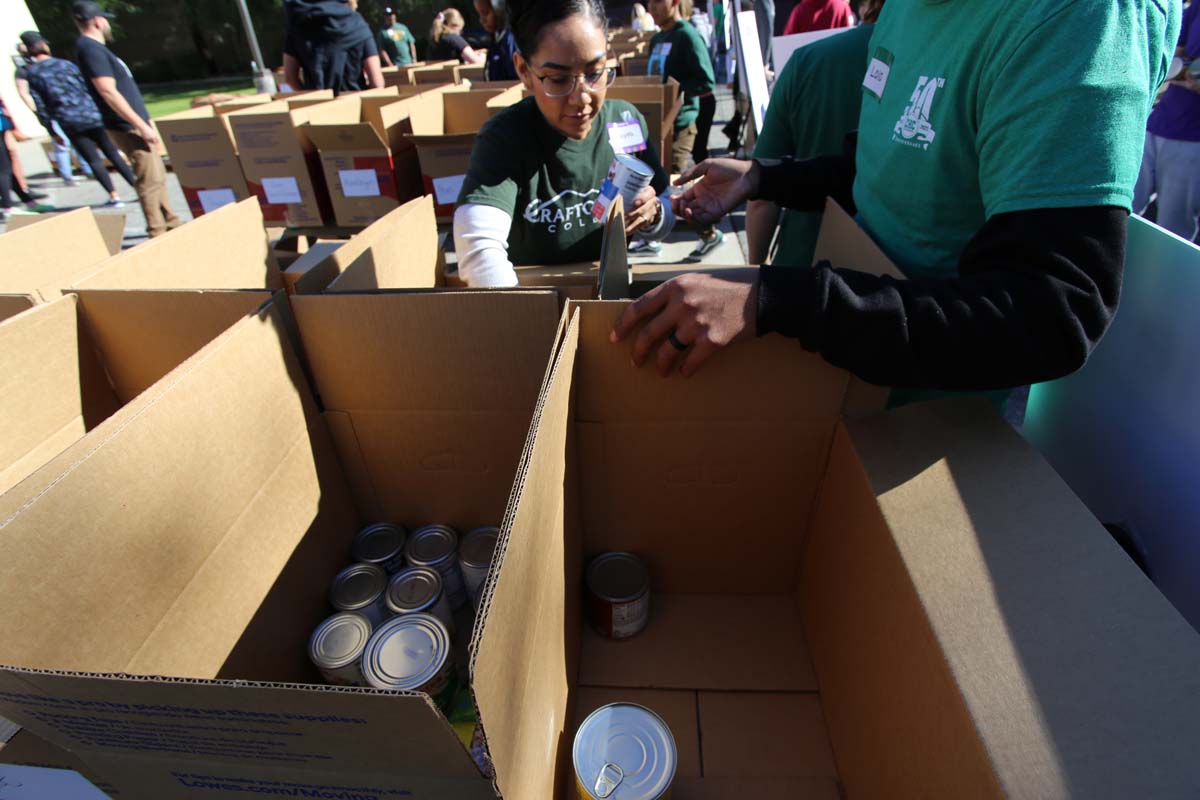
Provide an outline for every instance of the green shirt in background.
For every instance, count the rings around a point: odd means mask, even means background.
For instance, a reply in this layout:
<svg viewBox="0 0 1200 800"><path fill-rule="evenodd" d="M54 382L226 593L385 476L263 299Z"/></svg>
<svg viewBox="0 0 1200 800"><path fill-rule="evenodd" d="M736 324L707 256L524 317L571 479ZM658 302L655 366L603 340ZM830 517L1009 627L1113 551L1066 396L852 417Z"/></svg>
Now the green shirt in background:
<svg viewBox="0 0 1200 800"><path fill-rule="evenodd" d="M699 96L713 92L715 85L714 70L707 47L699 32L686 20L679 20L667 30L661 31L653 36L650 43L651 53L648 64L648 75L664 75L664 83L667 78L676 78L685 99L675 123L675 129L684 128L696 121L699 114Z"/></svg>
<svg viewBox="0 0 1200 800"><path fill-rule="evenodd" d="M798 49L789 59L773 89L763 128L754 150L755 158L781 158L790 156L800 159L843 152L845 134L857 128L861 99L861 87L866 68L868 45L874 25L862 25ZM782 209L775 253L770 263L787 266L807 267L811 265L822 214Z"/></svg>
<svg viewBox="0 0 1200 800"><path fill-rule="evenodd" d="M603 225L591 215L592 205L615 157L608 126L637 125L646 148L631 154L655 168L652 186L659 195L667 188L668 178L649 138L645 120L633 105L619 100L605 100L586 139L571 140L550 127L531 96L501 112L484 125L476 140L457 205L480 204L502 209L514 218L508 240L508 259L515 265L549 265L596 261L600 255Z"/></svg>
<svg viewBox="0 0 1200 800"><path fill-rule="evenodd" d="M1111 205L1129 209L1142 155L1146 117L1170 61L1180 25L1180 3L1155 0L1047 0L1039 3L890 0L882 11L872 36L860 117L854 195L861 225L908 276L954 276L964 247L991 215L1028 209Z"/></svg>
<svg viewBox="0 0 1200 800"><path fill-rule="evenodd" d="M413 63L411 46L415 41L413 35L406 25L398 23L389 28L385 28L379 31L378 38L380 49L387 52L392 61L393 65L400 66Z"/></svg>

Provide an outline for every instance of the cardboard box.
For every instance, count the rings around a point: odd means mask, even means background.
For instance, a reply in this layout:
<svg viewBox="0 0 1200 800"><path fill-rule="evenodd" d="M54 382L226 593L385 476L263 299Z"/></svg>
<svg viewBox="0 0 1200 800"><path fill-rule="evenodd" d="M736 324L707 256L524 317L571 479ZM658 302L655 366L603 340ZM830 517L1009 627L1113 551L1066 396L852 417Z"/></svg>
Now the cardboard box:
<svg viewBox="0 0 1200 800"><path fill-rule="evenodd" d="M283 284L264 229L259 203L253 197L238 203L221 207L184 225L92 266L87 274L65 285L71 288L106 289L280 289Z"/></svg>
<svg viewBox="0 0 1200 800"><path fill-rule="evenodd" d="M242 170L227 115L219 113L211 106L202 106L162 117L156 121L192 215L197 217L225 205L243 200L250 196Z"/></svg>
<svg viewBox="0 0 1200 800"><path fill-rule="evenodd" d="M0 375L4 375L0 403L0 494L8 490L94 428L221 332L269 298L268 292L84 292L65 296L0 322Z"/></svg>
<svg viewBox="0 0 1200 800"><path fill-rule="evenodd" d="M116 787L110 784L101 776L77 759L69 752L39 739L27 731L20 730L6 743L0 744L0 763L41 769L62 770L78 773L95 787L109 794L115 793ZM23 787L27 792L32 791L31 787Z"/></svg>
<svg viewBox="0 0 1200 800"><path fill-rule="evenodd" d="M619 78L608 90L607 98L624 100L633 104L642 114L646 120L649 137L658 151L665 170L669 173L671 168L671 150L674 140L675 122L682 107L683 98L677 81L672 77L665 82L644 83L638 78L625 79Z"/></svg>
<svg viewBox="0 0 1200 800"><path fill-rule="evenodd" d="M67 212L54 212L35 214L20 214L11 216L7 222L6 231L12 231L34 225L47 219L82 210L91 212L94 223L99 229L109 254L113 256L122 250L127 217L126 213L116 212L97 213L92 209L88 208Z"/></svg>
<svg viewBox="0 0 1200 800"><path fill-rule="evenodd" d="M27 295L39 302L46 302L60 296L62 290L94 271L98 265L109 257L109 250L97 221L89 209L78 210L56 215L41 215L27 226L9 230L0 235L0 293Z"/></svg>
<svg viewBox="0 0 1200 800"><path fill-rule="evenodd" d="M500 94L500 90L467 91L465 86L458 91L450 90L440 93L421 96L428 101L412 109L410 117L413 133L406 135L416 145L425 193L434 195L438 221L450 221L467 169L476 134L489 118L487 102Z"/></svg>
<svg viewBox="0 0 1200 800"><path fill-rule="evenodd" d="M454 83L459 84L467 83L473 87L476 81L483 82L486 70L486 63L480 63L471 65L460 65L453 68Z"/></svg>
<svg viewBox="0 0 1200 800"><path fill-rule="evenodd" d="M925 797L1186 797L1200 788L1200 638L1131 563L1041 458L982 401L947 401L844 421L851 377L779 336L738 343L686 381L629 365L629 347L607 339L622 303L584 303L573 307L570 325L548 378L501 540L502 561L485 592L486 619L476 639L474 686L501 793L508 798L570 798L572 741L582 710L609 699L645 700L672 724L681 753L676 790L682 798L838 797ZM589 557L612 549L636 552L649 564L653 593L648 627L633 639L615 642L592 633L582 618L583 571ZM523 666L522 681L493 667L500 657Z"/></svg>
<svg viewBox="0 0 1200 800"><path fill-rule="evenodd" d="M424 66L413 69L408 73L413 84L420 85L455 84L460 82L456 78L455 70L460 66L458 61L454 60Z"/></svg>
<svg viewBox="0 0 1200 800"><path fill-rule="evenodd" d="M294 297L296 320L325 409L322 419L289 341L283 306L277 302L235 325L98 428L95 444L72 448L34 475L30 495L0 497L0 519L5 520L0 591L23 602L0 607L0 712L105 776L127 798L208 800L264 791L453 800L494 797L493 791L428 695L320 686L305 653L310 630L325 616L327 583L348 557L351 537L364 522L386 517L411 527L436 518L463 529L497 520L503 514L560 318L557 297L550 293L493 293Z"/></svg>
<svg viewBox="0 0 1200 800"><path fill-rule="evenodd" d="M295 293L297 283L303 279L305 275L331 257L339 249L346 244L348 240L336 240L334 241L319 241L315 243L302 254L294 255L288 265L281 273L286 291L290 294Z"/></svg>
<svg viewBox="0 0 1200 800"><path fill-rule="evenodd" d="M408 86L415 85L413 72L455 65L459 63L457 60L428 61L421 61L406 65L383 68L385 86ZM452 78L446 82L453 82Z"/></svg>
<svg viewBox="0 0 1200 800"><path fill-rule="evenodd" d="M0 294L0 321L7 319L31 308L36 304L34 296L25 294Z"/></svg>

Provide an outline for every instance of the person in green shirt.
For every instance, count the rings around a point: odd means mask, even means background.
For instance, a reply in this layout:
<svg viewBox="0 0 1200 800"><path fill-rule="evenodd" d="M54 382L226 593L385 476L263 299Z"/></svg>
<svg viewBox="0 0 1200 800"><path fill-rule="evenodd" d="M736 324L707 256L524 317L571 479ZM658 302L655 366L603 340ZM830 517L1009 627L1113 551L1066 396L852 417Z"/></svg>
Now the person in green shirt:
<svg viewBox="0 0 1200 800"><path fill-rule="evenodd" d="M416 61L416 51L415 38L406 25L397 22L397 16L392 8L388 7L384 10L385 24L378 33L379 50L385 66L401 66L411 64Z"/></svg>
<svg viewBox="0 0 1200 800"><path fill-rule="evenodd" d="M509 4L509 20L518 48L513 63L530 96L498 114L484 125L477 137L454 214L454 235L460 275L470 286L516 286L515 265L565 264L599 259L605 221L593 214L593 206L617 153L629 154L647 166L654 176L627 210L626 233L653 238L665 238L675 222L667 194L669 180L649 139L646 122L631 103L605 98L616 72L608 66L606 14L602 0L533 0Z"/></svg>
<svg viewBox="0 0 1200 800"><path fill-rule="evenodd" d="M831 196L854 214L865 231L905 274L908 280L855 272L851 263L800 269L769 265L742 279L688 274L666 282L632 304L614 327L613 342L621 341L646 319L632 351L636 365L654 356L663 375L680 365L687 376L721 348L747 336L779 332L872 384L918 391L983 392L1054 379L1080 368L1116 314L1123 270L1127 220L1141 160L1144 122L1171 62L1181 23L1180 2L1051 0L1036 4L890 0L876 22L865 76L855 154L778 162L709 160L680 178L697 181L675 200L682 218L711 222L750 196L815 211Z"/></svg>
<svg viewBox="0 0 1200 800"><path fill-rule="evenodd" d="M684 101L674 124L674 137L671 155L672 173L681 173L687 169L689 159L698 164L708 156L708 140L716 105L714 72L710 54L702 36L686 18L691 13L690 0L650 0L648 10L661 30L651 38L648 75L662 75L664 82L671 77L679 82ZM723 234L713 226L704 226L700 241L692 256L702 257L723 242Z"/></svg>

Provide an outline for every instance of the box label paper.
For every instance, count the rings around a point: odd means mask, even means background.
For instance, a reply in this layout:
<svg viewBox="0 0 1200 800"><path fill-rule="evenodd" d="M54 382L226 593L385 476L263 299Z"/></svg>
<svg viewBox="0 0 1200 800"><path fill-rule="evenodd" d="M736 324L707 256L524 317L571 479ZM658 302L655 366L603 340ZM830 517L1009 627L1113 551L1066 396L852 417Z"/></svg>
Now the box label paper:
<svg viewBox="0 0 1200 800"><path fill-rule="evenodd" d="M438 205L455 204L465 179L466 174L433 179L435 197Z"/></svg>
<svg viewBox="0 0 1200 800"><path fill-rule="evenodd" d="M196 193L202 208L205 213L210 213L223 206L236 203L236 198L234 192L228 188L222 188L218 189L201 190Z"/></svg>
<svg viewBox="0 0 1200 800"><path fill-rule="evenodd" d="M339 170L339 176L344 196L349 197L368 197L381 195L378 179L374 170L366 169L357 169L353 170Z"/></svg>
<svg viewBox="0 0 1200 800"><path fill-rule="evenodd" d="M302 202L299 188L296 179L292 177L278 177L274 178L262 178L262 185L268 202L272 204L297 204Z"/></svg>

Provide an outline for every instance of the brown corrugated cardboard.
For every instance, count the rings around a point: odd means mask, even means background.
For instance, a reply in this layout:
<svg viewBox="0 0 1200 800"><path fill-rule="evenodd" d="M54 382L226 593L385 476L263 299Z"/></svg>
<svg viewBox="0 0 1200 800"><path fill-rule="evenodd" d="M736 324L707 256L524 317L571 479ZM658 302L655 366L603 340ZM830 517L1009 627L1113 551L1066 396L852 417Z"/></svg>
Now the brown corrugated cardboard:
<svg viewBox="0 0 1200 800"><path fill-rule="evenodd" d="M117 212L97 213L92 209L92 217L101 234L110 255L121 252L126 224L126 214ZM6 231L11 231L26 227L56 216L73 212L54 212L34 215L13 215L8 219Z"/></svg>
<svg viewBox="0 0 1200 800"><path fill-rule="evenodd" d="M22 294L0 294L0 321L7 319L33 307L36 302L32 295Z"/></svg>
<svg viewBox="0 0 1200 800"><path fill-rule="evenodd" d="M198 217L224 205L244 200L250 196L238 157L227 115L218 113L212 106L202 106L162 117L156 120L164 144L193 217Z"/></svg>
<svg viewBox="0 0 1200 800"><path fill-rule="evenodd" d="M50 769L70 770L81 774L96 787L110 794L115 794L116 788L99 775L96 771L81 761L68 751L45 742L27 731L22 730L6 743L0 745L0 764L9 764Z"/></svg>
<svg viewBox="0 0 1200 800"><path fill-rule="evenodd" d="M410 78L415 85L457 84L461 82L456 79L455 71L460 65L456 60L433 65L427 65L413 69L409 73Z"/></svg>
<svg viewBox="0 0 1200 800"><path fill-rule="evenodd" d="M282 287L282 279L269 247L258 202L252 198L222 207L167 233L93 266L91 273L76 280L71 286L92 289L275 289Z"/></svg>
<svg viewBox="0 0 1200 800"><path fill-rule="evenodd" d="M474 90L476 81L481 81L485 78L486 66L484 63L470 65L460 65L453 68L454 83L459 84L469 83Z"/></svg>
<svg viewBox="0 0 1200 800"><path fill-rule="evenodd" d="M281 274L287 291L290 295L295 292L297 283L310 271L334 255L338 249L346 244L345 240L317 242L304 253L295 258Z"/></svg>
<svg viewBox="0 0 1200 800"><path fill-rule="evenodd" d="M737 343L686 381L629 365L629 344L611 345L609 333L622 303L578 303L542 394L502 536L499 562L482 600L488 613L476 633L474 686L500 789L507 798L569 797L572 728L590 685L636 693L652 689L697 690L702 777L680 780L681 797L830 797L842 783L847 797L1190 797L1200 788L1200 638L1134 566L1049 467L982 401L941 401L842 422L852 385L850 376L777 336ZM583 566L593 554L624 548L643 556L651 572L652 596L648 628L628 642L605 642L586 629L580 606ZM490 667L501 655L528 666L517 686Z"/></svg>
<svg viewBox="0 0 1200 800"><path fill-rule="evenodd" d="M658 153L666 170L670 171L671 148L674 140L674 124L681 108L683 99L676 80L672 78L665 83L646 84L634 79L620 79L608 90L607 97L611 99L620 99L632 103L642 114L646 121L650 139Z"/></svg>
<svg viewBox="0 0 1200 800"><path fill-rule="evenodd" d="M412 74L417 71L440 68L457 64L457 60L430 61L429 62L421 61L408 65L388 67L383 68L384 83L386 87L399 86L407 86L416 85ZM453 83L452 77L445 82Z"/></svg>
<svg viewBox="0 0 1200 800"><path fill-rule="evenodd" d="M89 209L79 209L74 211L41 219L32 225L0 234L0 292L8 294L26 294L43 303L61 295L61 291L95 270L96 266L109 257L109 252L100 229Z"/></svg>

